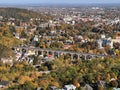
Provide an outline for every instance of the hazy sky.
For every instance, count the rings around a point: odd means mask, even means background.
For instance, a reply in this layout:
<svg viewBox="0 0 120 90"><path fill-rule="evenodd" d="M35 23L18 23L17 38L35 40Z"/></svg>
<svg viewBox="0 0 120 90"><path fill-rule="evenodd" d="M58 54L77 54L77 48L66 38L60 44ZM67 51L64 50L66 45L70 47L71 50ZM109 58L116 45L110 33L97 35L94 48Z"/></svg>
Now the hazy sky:
<svg viewBox="0 0 120 90"><path fill-rule="evenodd" d="M48 3L53 4L51 3L56 4L63 3L61 4L66 3L70 4L74 3L75 5L75 3L79 4L86 3L84 4L91 3L120 3L120 0L0 0L0 4L4 4L7 3L7 4L9 3L13 4L11 3L23 4L27 4L32 3L37 4L42 3L46 3L50 4Z"/></svg>

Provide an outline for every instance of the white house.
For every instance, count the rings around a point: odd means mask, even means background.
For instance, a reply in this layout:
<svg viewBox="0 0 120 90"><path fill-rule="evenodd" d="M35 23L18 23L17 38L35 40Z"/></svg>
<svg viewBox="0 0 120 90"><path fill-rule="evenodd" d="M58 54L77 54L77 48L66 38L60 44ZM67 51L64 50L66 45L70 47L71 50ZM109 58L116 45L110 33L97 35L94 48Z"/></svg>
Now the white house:
<svg viewBox="0 0 120 90"><path fill-rule="evenodd" d="M102 39L105 39L106 37L103 33L101 36Z"/></svg>
<svg viewBox="0 0 120 90"><path fill-rule="evenodd" d="M113 42L110 36L107 40L108 40L107 44L111 47L109 48L113 48Z"/></svg>
<svg viewBox="0 0 120 90"><path fill-rule="evenodd" d="M75 90L76 88L77 87L71 84L70 85L66 85L64 86L64 90Z"/></svg>
<svg viewBox="0 0 120 90"><path fill-rule="evenodd" d="M38 41L39 39L38 40L38 35L35 35L34 37L34 41Z"/></svg>
<svg viewBox="0 0 120 90"><path fill-rule="evenodd" d="M88 84L87 83L84 87L85 90L93 90L93 88Z"/></svg>
<svg viewBox="0 0 120 90"><path fill-rule="evenodd" d="M101 49L104 47L102 45L103 41L101 40L96 41L98 42L98 48Z"/></svg>
<svg viewBox="0 0 120 90"><path fill-rule="evenodd" d="M1 58L1 61L4 63L13 63L13 58L11 57L7 58Z"/></svg>
<svg viewBox="0 0 120 90"><path fill-rule="evenodd" d="M113 88L113 90L120 90L120 88Z"/></svg>
<svg viewBox="0 0 120 90"><path fill-rule="evenodd" d="M27 55L35 55L35 51L33 50L28 50Z"/></svg>

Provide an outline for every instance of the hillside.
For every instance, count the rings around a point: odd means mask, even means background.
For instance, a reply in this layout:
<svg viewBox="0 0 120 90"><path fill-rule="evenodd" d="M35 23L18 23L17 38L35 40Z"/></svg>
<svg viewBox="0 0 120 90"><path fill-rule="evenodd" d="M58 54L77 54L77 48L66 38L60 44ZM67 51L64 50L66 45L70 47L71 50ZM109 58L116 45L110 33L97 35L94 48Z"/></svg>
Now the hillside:
<svg viewBox="0 0 120 90"><path fill-rule="evenodd" d="M12 50L10 49L14 46L18 46L17 45L21 44L21 41L17 39L13 36L13 34L10 29L10 27L4 24L2 24L4 25L0 27L0 58L3 57L8 57L12 54Z"/></svg>
<svg viewBox="0 0 120 90"><path fill-rule="evenodd" d="M12 50L10 49L14 46L17 46L21 44L21 41L20 40L15 38L13 34L14 32L15 34L16 30L14 30L15 26L11 26L6 23L10 22L9 19L9 18L13 17L11 18L14 18L19 21L21 20L27 22L29 22L30 18L42 17L41 16L41 15L35 12L24 9L12 8L0 8L0 16L3 16L3 21L5 22L0 22L0 52L1 50L0 58L3 57L7 57L12 54ZM13 27L12 29L10 28Z"/></svg>
<svg viewBox="0 0 120 90"><path fill-rule="evenodd" d="M41 15L35 12L27 10L27 9L11 8L0 8L0 16L2 16L6 18L13 17L19 19L29 19L35 17L33 18L37 17L40 17Z"/></svg>

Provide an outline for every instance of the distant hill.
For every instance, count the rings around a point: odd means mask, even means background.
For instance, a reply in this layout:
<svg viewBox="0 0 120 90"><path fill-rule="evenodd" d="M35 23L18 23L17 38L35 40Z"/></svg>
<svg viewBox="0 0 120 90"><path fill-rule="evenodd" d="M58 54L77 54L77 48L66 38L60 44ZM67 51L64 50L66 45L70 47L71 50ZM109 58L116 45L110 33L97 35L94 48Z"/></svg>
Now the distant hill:
<svg viewBox="0 0 120 90"><path fill-rule="evenodd" d="M13 17L19 19L29 19L35 17L33 18L37 17L41 17L42 16L38 13L33 11L30 11L26 9L12 8L0 8L0 16L2 16L6 18Z"/></svg>

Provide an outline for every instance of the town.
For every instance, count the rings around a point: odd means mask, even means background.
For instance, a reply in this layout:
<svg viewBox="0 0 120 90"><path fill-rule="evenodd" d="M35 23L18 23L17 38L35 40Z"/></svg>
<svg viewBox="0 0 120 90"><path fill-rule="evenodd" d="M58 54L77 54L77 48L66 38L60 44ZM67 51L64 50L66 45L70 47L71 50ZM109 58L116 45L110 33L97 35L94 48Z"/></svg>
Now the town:
<svg viewBox="0 0 120 90"><path fill-rule="evenodd" d="M120 71L119 65L120 51L120 8L118 7L75 7L77 8L67 7L26 7L25 9L13 8L0 8L0 52L1 50L0 56L0 60L3 64L3 68L0 64L0 72L4 73L6 72L1 70L4 69L6 64L13 69L17 67L21 70L20 67L24 69L24 65L31 65L30 69L27 68L25 71L28 70L30 74L37 74L32 76L32 79L24 73L26 76L26 81L23 78L23 81L19 79L17 75L14 79L10 78L4 79L2 75L0 75L0 88L4 88L8 87L8 90L13 90L18 87L10 87L13 85L17 85L16 82L24 86L24 83L29 84L26 83L28 77L30 83L29 85L33 84L37 89L27 89L30 90L82 90L79 88L83 88L89 90L107 90L112 87L114 87L110 90L116 89L114 90L119 90L120 86L120 75L119 77ZM100 69L100 75L98 74L99 72L94 70L92 71L88 70L89 67L91 67L90 64L92 65L96 64L95 67ZM40 80L40 84L34 85L33 82L39 82L35 80L37 76ZM65 76L59 76L61 71L64 75L65 70L67 72ZM102 70L109 67L106 67L110 65L110 69L102 72ZM74 69L70 67L76 67L75 69L81 73L76 73ZM50 78L51 82L48 83L47 79L44 77ZM90 73L91 77L86 74L86 73ZM84 65L82 68L79 64ZM85 66L88 66L86 70ZM115 72L114 69L118 69ZM11 82L7 80L13 80ZM101 87L103 89L97 89ZM65 66L66 70L63 69ZM97 77L98 81L95 80ZM103 62L107 65L105 66ZM117 62L115 64L112 62ZM105 75L102 77L103 73ZM27 90L26 88L22 90ZM107 79L104 78L107 77ZM91 75L96 75L94 76ZM108 79L109 76L109 81Z"/></svg>

